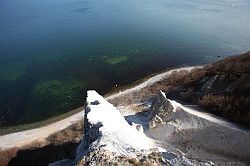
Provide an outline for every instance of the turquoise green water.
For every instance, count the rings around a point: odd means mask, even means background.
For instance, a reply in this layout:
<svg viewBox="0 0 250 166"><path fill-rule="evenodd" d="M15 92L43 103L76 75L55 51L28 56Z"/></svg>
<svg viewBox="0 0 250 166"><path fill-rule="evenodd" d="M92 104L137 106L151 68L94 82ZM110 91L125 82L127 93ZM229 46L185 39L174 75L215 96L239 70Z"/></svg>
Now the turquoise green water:
<svg viewBox="0 0 250 166"><path fill-rule="evenodd" d="M250 0L214 0L210 1L204 0L179 0L175 1L167 0L158 0L154 1L146 0L65 0L14 0L8 1L0 0L0 125L4 126L35 122L67 112L84 104L84 98L88 89L95 89L104 94L116 85L124 85L150 74L167 68L184 65L191 65L211 62L232 54L243 52L249 50L250 40Z"/></svg>

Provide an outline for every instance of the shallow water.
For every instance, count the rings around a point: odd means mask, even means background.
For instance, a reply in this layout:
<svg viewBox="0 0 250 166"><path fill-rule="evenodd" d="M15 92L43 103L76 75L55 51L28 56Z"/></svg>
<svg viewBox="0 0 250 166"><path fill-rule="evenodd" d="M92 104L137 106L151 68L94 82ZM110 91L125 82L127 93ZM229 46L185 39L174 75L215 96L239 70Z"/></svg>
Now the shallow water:
<svg viewBox="0 0 250 166"><path fill-rule="evenodd" d="M116 84L123 85L136 80L144 76L167 68L184 65L191 65L211 62L232 54L243 52L249 50L250 38L250 0L213 0L209 1L203 0L193 0L189 1L183 0L157 0L153 1L147 0L90 0L15 0L7 1L1 0L0 6L0 125L5 126L33 122L48 118L66 112L83 104L86 90L93 89L103 93L113 88Z"/></svg>

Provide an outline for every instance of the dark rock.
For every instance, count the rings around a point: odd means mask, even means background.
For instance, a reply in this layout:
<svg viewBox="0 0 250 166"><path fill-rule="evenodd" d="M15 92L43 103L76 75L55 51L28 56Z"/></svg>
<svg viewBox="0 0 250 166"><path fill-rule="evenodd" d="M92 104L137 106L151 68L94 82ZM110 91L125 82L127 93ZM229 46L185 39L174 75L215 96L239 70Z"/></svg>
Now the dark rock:
<svg viewBox="0 0 250 166"><path fill-rule="evenodd" d="M151 114L149 115L150 117L149 125L149 129L152 129L162 125L163 124L167 121L171 120L169 115L173 112L174 107L171 105L170 101L168 101L165 97L163 93L159 93L155 99L155 100L152 104L151 108L150 109Z"/></svg>

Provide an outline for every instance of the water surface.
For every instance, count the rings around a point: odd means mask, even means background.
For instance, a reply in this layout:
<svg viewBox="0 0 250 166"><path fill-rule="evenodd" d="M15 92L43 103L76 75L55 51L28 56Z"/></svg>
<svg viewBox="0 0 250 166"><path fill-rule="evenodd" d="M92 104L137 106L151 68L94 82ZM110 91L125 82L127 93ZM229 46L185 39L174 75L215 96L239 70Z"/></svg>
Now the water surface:
<svg viewBox="0 0 250 166"><path fill-rule="evenodd" d="M184 65L191 65L211 62L232 54L243 52L249 50L250 40L250 0L244 0L137 0L0 0L0 126L13 125L34 122L66 112L83 105L86 89L94 89L103 93L113 88L116 84L120 86L131 82L150 74L167 68Z"/></svg>

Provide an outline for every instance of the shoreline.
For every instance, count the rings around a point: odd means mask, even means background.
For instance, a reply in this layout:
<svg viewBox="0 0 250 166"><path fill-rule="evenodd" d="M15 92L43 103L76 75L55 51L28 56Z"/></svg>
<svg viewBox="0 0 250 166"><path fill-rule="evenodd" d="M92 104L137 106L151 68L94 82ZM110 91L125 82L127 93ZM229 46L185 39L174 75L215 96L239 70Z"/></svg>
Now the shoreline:
<svg viewBox="0 0 250 166"><path fill-rule="evenodd" d="M153 84L157 82L162 80L164 78L170 75L173 71L177 71L178 72L182 70L185 70L189 72L194 69L202 68L204 66L199 65L195 66L190 66L175 68L168 70L164 72L160 73L148 78L148 79L143 82L139 83L139 84L132 87L128 89L123 90L125 91L120 91L114 94L109 95L104 97L108 100L112 100L112 99L120 96L123 95L134 92L135 91L139 90L145 87Z"/></svg>
<svg viewBox="0 0 250 166"><path fill-rule="evenodd" d="M1 128L0 129L0 137L6 135L23 131L30 130L47 126L74 115L74 114L78 113L82 111L84 107L84 105L81 106L71 110L68 112L40 121L26 124L22 124L13 126L9 126ZM207 64L197 65L199 64L192 66L182 66L182 65L171 68L167 68L163 70L153 73L142 78L125 85L121 86L116 89L112 89L106 93L101 95L103 96L109 100L109 97L113 96L111 95L116 95L121 92L128 91L126 90L132 89L136 87L141 84L142 84L155 77L160 75L164 75L164 73L166 73L170 71L175 70L186 68L194 67L198 67L206 65Z"/></svg>
<svg viewBox="0 0 250 166"><path fill-rule="evenodd" d="M36 141L41 141L45 140L48 136L54 133L59 132L62 130L79 121L83 118L83 110L79 110L79 112L75 113L72 115L63 119L49 123L46 125L42 125L39 127L22 131L11 133L4 135L0 136L0 147L3 151L3 149L14 148L14 147L19 148ZM141 89L145 87L153 84L165 78L170 75L173 71L177 71L184 70L190 71L193 69L197 68L201 68L204 66L187 66L185 67L179 67L171 69L166 70L161 73L156 74L150 77L151 76L141 79L143 81L130 87L129 86L126 90L125 88L116 92L114 92L110 94L104 95L107 100L111 100L117 97L128 94ZM83 108L81 107L74 110L80 109Z"/></svg>

